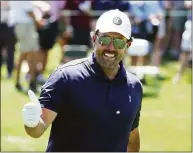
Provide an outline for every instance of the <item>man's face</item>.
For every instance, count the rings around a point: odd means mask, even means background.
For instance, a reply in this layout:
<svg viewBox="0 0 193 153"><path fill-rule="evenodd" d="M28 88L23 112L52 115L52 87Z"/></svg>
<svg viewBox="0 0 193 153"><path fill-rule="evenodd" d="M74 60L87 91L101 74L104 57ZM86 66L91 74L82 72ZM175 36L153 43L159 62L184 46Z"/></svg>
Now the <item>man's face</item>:
<svg viewBox="0 0 193 153"><path fill-rule="evenodd" d="M123 59L127 49L128 49L128 43L126 38L120 34L118 33L112 32L108 32L110 33L98 33L96 39L96 40L94 43L94 51L96 55L96 58L100 66L105 69L113 69L111 70L118 68L120 61Z"/></svg>

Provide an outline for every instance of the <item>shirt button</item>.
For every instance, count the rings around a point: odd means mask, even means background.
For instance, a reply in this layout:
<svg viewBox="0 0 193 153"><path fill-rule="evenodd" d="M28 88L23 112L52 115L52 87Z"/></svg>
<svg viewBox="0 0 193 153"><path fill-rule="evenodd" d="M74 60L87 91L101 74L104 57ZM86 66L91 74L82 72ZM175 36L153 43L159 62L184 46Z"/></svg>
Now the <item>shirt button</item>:
<svg viewBox="0 0 193 153"><path fill-rule="evenodd" d="M120 113L119 109L117 112L116 110L116 114L120 114Z"/></svg>

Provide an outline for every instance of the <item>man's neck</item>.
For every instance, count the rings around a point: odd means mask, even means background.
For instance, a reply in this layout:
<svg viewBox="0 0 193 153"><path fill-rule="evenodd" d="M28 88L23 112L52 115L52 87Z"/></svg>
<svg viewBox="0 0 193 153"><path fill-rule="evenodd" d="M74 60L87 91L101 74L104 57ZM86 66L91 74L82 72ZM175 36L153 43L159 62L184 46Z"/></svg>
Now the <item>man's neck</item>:
<svg viewBox="0 0 193 153"><path fill-rule="evenodd" d="M109 80L113 80L116 76L119 70L120 66L116 67L118 68L110 69L103 69L104 72L106 76L107 76Z"/></svg>

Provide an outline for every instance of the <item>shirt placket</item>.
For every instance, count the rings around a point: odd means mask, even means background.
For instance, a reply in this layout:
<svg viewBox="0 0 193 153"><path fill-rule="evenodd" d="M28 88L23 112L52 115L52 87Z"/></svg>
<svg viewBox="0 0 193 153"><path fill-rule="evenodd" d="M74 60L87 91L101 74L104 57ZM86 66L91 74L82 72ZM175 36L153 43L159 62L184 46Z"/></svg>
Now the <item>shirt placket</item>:
<svg viewBox="0 0 193 153"><path fill-rule="evenodd" d="M112 81L108 81L108 94L107 101L107 105L111 105L112 104L113 96L113 92L112 91L113 85Z"/></svg>

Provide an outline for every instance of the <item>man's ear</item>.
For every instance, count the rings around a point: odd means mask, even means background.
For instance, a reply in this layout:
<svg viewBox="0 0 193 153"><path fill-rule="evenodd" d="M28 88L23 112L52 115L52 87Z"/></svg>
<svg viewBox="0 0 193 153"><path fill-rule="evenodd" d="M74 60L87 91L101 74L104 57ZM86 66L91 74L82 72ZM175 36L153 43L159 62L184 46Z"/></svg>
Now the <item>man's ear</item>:
<svg viewBox="0 0 193 153"><path fill-rule="evenodd" d="M93 44L96 40L96 36L95 32L92 31L91 33L90 31L90 34Z"/></svg>
<svg viewBox="0 0 193 153"><path fill-rule="evenodd" d="M130 47L132 43L134 38L132 37L131 36L127 43L128 49Z"/></svg>
<svg viewBox="0 0 193 153"><path fill-rule="evenodd" d="M93 46L94 47L95 47L96 35L96 33L92 31L93 32L90 32L91 41Z"/></svg>
<svg viewBox="0 0 193 153"><path fill-rule="evenodd" d="M132 43L131 41L128 41L127 45L129 46L127 47L130 47Z"/></svg>

